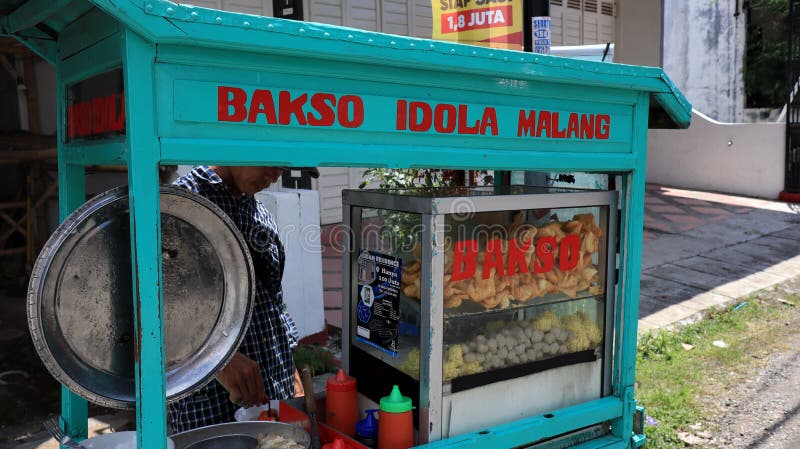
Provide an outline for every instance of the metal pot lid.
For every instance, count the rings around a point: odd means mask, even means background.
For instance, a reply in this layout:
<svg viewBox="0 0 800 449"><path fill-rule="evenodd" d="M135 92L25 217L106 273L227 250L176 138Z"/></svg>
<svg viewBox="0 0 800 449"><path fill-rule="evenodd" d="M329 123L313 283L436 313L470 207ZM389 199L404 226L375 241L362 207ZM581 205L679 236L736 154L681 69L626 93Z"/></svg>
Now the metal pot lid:
<svg viewBox="0 0 800 449"><path fill-rule="evenodd" d="M128 197L127 187L119 187L94 197L69 216L56 230L40 253L33 270L28 293L28 322L34 344L46 367L57 380L89 401L113 408L134 408L136 402L134 352L134 326ZM183 189L162 185L160 196L162 239L162 283L163 287L166 393L168 401L180 400L205 385L230 359L238 348L249 323L254 300L254 273L252 261L244 239L224 212L207 199Z"/></svg>

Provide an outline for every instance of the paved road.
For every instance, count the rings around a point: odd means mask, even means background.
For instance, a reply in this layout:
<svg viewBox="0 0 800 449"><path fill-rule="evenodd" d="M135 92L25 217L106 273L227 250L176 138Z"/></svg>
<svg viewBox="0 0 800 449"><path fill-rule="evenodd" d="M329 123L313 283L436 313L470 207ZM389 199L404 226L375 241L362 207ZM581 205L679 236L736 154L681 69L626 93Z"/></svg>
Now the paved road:
<svg viewBox="0 0 800 449"><path fill-rule="evenodd" d="M800 205L680 189L648 184L646 198L639 330L668 326L679 321L699 319L702 315L702 311L711 307L724 307L753 292L792 278L800 272Z"/></svg>

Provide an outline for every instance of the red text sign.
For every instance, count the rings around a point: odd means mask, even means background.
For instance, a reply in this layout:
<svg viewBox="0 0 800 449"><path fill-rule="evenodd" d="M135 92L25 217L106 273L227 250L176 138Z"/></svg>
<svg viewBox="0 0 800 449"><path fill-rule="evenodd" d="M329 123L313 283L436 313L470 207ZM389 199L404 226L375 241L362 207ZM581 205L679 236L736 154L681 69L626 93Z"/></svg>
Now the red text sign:
<svg viewBox="0 0 800 449"><path fill-rule="evenodd" d="M558 242L555 236L550 236L539 238L534 249L535 256L529 265L526 259L532 244L531 240L521 243L514 239L508 241L507 260L503 258L502 243L499 239L494 239L487 242L484 261L481 275L482 279L489 279L493 268L498 276L508 276L531 272L535 274L550 272L556 265L555 248L559 250L558 269L565 272L576 268L580 261L580 238L576 235L566 235ZM477 240L463 240L455 243L452 273L452 281L466 280L475 276L477 268L478 244Z"/></svg>
<svg viewBox="0 0 800 449"><path fill-rule="evenodd" d="M552 110L547 107L522 109L499 105L456 103L389 98L376 95L361 95L279 89L259 89L213 84L216 100L213 120L219 123L244 123L256 125L301 127L327 127L370 131L451 135L471 135L491 137L588 140L619 140L620 136L612 136L612 114ZM180 115L183 120L196 116L198 121L205 121L205 117L187 107ZM182 93L190 98L192 86L205 90L205 83L195 83ZM619 110L611 109L616 115Z"/></svg>
<svg viewBox="0 0 800 449"><path fill-rule="evenodd" d="M113 132L120 132L125 130L125 124L124 93L119 93L89 100L67 106L67 135L69 139L103 136Z"/></svg>
<svg viewBox="0 0 800 449"><path fill-rule="evenodd" d="M337 123L344 128L357 128L364 122L364 103L360 97L353 95L338 96L328 93L314 93L310 95L306 93L294 96L287 90L279 90L277 102L270 90L258 89L248 98L247 92L243 89L236 87L218 86L218 122L240 122L276 124L287 125L294 119L297 124L313 126L331 126Z"/></svg>
<svg viewBox="0 0 800 449"><path fill-rule="evenodd" d="M446 13L441 14L441 21L440 26L443 34L454 33L479 29L486 29L494 27L509 27L513 26L513 15L511 6L503 6L501 7L492 7Z"/></svg>
<svg viewBox="0 0 800 449"><path fill-rule="evenodd" d="M125 100L122 70L117 68L80 81L67 87L65 115L66 127L66 140L78 138L92 138L107 137L114 134L124 134L126 126Z"/></svg>

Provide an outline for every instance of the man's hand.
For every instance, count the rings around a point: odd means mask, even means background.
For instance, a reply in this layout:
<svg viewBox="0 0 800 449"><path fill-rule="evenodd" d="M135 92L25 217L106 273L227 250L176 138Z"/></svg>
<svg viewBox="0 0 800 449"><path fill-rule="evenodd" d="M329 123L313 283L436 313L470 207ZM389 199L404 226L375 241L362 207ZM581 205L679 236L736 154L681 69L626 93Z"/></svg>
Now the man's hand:
<svg viewBox="0 0 800 449"><path fill-rule="evenodd" d="M263 404L266 396L265 388L258 364L254 361L242 354L237 352L225 368L216 376L216 380L230 393L230 400L235 404L247 407Z"/></svg>

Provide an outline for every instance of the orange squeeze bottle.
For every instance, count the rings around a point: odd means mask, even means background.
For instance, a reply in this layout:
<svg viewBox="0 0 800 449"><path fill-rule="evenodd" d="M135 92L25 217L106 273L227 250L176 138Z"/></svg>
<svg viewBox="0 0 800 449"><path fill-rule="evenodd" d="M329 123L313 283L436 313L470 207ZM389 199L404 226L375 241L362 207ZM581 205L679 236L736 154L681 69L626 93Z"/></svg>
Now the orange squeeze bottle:
<svg viewBox="0 0 800 449"><path fill-rule="evenodd" d="M411 398L401 395L398 385L394 385L389 396L381 397L380 404L378 434L378 449L407 449L414 446L413 409Z"/></svg>

